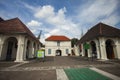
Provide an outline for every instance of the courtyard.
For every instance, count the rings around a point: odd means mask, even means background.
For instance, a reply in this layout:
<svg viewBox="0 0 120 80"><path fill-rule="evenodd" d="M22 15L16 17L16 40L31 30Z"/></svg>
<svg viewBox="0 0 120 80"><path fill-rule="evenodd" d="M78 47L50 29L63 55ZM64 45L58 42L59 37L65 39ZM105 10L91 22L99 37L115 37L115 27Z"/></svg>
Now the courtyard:
<svg viewBox="0 0 120 80"><path fill-rule="evenodd" d="M73 79L79 80L80 78L80 77L78 73L76 71L81 70L79 71L80 73L82 68L83 70L86 69L82 72L89 71L90 68L95 68L106 72L116 76L119 78L120 76L120 60L115 59L111 60L107 60L105 61L89 58L83 57L69 56L65 57L61 56L56 56L54 57L45 57L45 59L44 60L40 59L32 60L19 63L17 63L9 61L10 62L2 61L0 63L0 80L63 80L59 78L57 78L61 76L57 74L57 69L58 71L62 69L66 73L69 80L75 80ZM68 76L72 74L68 72L70 71L70 72L72 71L77 74L73 74L72 73L73 77L70 77ZM87 74L92 73L90 69L90 73L86 72ZM108 78L107 78L106 80L112 80ZM91 76L93 77L96 75ZM103 80L104 80L102 77L101 78ZM65 80L67 80L68 79L63 79ZM62 76L64 76L63 73ZM87 80L84 78L83 78L83 79ZM78 76L79 78L77 78Z"/></svg>

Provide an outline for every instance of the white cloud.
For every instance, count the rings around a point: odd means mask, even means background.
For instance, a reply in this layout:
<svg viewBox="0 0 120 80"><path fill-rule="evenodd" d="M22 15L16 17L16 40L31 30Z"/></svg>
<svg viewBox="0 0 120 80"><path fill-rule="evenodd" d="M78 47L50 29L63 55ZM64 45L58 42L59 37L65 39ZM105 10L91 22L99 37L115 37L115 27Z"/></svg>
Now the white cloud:
<svg viewBox="0 0 120 80"><path fill-rule="evenodd" d="M36 31L36 29L31 29L32 33L35 33Z"/></svg>
<svg viewBox="0 0 120 80"><path fill-rule="evenodd" d="M51 35L65 35L71 38L76 37L80 38L81 32L82 29L84 33L88 30L88 26L90 28L92 26L93 26L99 22L104 22L108 24L109 25L113 25L117 24L120 20L119 16L116 13L115 15L115 11L117 7L117 0L94 0L93 2L87 3L87 2L81 6L80 4L80 7L83 7L79 9L81 10L77 9L76 8L77 12L76 17L73 18L72 16L68 17L69 16L66 16L67 11L66 7L60 8L59 10L55 10L55 8L53 6L49 5L40 6L34 7L35 6L25 5L25 6L33 11L33 15L37 20L32 21L28 23L28 25L33 26L41 26L41 24L44 25L42 40L43 43L45 41L43 40ZM73 21L78 21L77 23ZM34 31L33 31L34 33L36 32ZM36 27L35 29L37 29Z"/></svg>
<svg viewBox="0 0 120 80"><path fill-rule="evenodd" d="M108 17L112 16L112 13L113 15L115 10L116 10L118 2L116 1L118 0L108 0L110 1L106 0L94 0L96 1L90 4L85 3L87 4L86 5L84 4L85 5L82 11L78 12L79 15L76 17L78 17L83 20L80 20L84 23L97 23L95 22L100 21L105 18L110 18Z"/></svg>
<svg viewBox="0 0 120 80"><path fill-rule="evenodd" d="M35 14L34 15L35 17L40 18L45 18L49 17L54 16L54 8L52 6L48 5L47 6L39 7L37 9Z"/></svg>
<svg viewBox="0 0 120 80"><path fill-rule="evenodd" d="M102 20L102 22L108 24L112 26L116 25L118 22L119 24L120 18L117 14L114 14Z"/></svg>
<svg viewBox="0 0 120 80"><path fill-rule="evenodd" d="M75 36L77 33L77 35L81 34L79 33L80 31L78 29L78 25L76 24L72 21L71 20L68 16L67 18L65 13L67 12L67 11L65 7L62 8L57 11L55 11L54 7L50 5L47 5L43 6L39 6L34 9L32 9L34 12L34 17L38 19L39 20L41 20L43 25L46 25L47 22L47 26L48 27L44 27L44 31L48 31L42 35L44 35L44 39L50 36L51 35L65 35L71 38ZM30 6L26 6L28 7L32 8ZM50 26L51 25L52 26L50 29ZM32 20L31 23L33 22ZM50 24L49 26L48 24Z"/></svg>
<svg viewBox="0 0 120 80"><path fill-rule="evenodd" d="M43 24L35 20L31 20L31 21L27 23L27 26L33 27L37 27L42 25Z"/></svg>

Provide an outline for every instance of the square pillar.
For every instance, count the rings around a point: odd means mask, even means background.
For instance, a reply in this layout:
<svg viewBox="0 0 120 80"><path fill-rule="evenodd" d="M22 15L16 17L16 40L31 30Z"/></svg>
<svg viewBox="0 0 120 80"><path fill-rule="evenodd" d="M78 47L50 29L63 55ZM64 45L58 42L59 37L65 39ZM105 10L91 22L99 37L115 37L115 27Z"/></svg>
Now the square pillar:
<svg viewBox="0 0 120 80"><path fill-rule="evenodd" d="M38 52L37 46L37 42L35 46L35 51L34 56L37 57L37 50Z"/></svg>
<svg viewBox="0 0 120 80"><path fill-rule="evenodd" d="M84 49L83 44L81 44L82 50L81 54L83 55L81 56L85 56L85 52Z"/></svg>
<svg viewBox="0 0 120 80"><path fill-rule="evenodd" d="M0 60L3 60L4 59L2 55L2 53L4 49L3 50L4 45L4 41L5 41L3 36L0 35Z"/></svg>
<svg viewBox="0 0 120 80"><path fill-rule="evenodd" d="M2 60L2 55L3 43L0 43L0 60Z"/></svg>
<svg viewBox="0 0 120 80"><path fill-rule="evenodd" d="M77 45L74 45L74 52L76 56L78 56L80 55L79 52L80 54L79 45L75 46Z"/></svg>
<svg viewBox="0 0 120 80"><path fill-rule="evenodd" d="M119 60L120 58L120 53L119 55L120 51L120 44L119 44L117 45L116 45L117 57Z"/></svg>
<svg viewBox="0 0 120 80"><path fill-rule="evenodd" d="M25 38L24 49L23 59L26 60L26 52L27 48L26 50L27 46L27 42L28 40L29 39Z"/></svg>
<svg viewBox="0 0 120 80"><path fill-rule="evenodd" d="M91 54L90 49L87 49L88 53L88 57L92 57Z"/></svg>
<svg viewBox="0 0 120 80"><path fill-rule="evenodd" d="M97 59L101 59L100 46L100 44L99 40L95 40L96 46L97 55Z"/></svg>
<svg viewBox="0 0 120 80"><path fill-rule="evenodd" d="M119 55L120 51L120 45L119 40L118 38L115 44L116 50L116 58L120 59L120 53Z"/></svg>
<svg viewBox="0 0 120 80"><path fill-rule="evenodd" d="M104 38L100 38L100 47L101 55L101 59L107 60L106 47Z"/></svg>
<svg viewBox="0 0 120 80"><path fill-rule="evenodd" d="M18 40L18 46L17 51L16 58L15 62L23 62L24 60L23 55L24 57L24 36L20 35L19 35Z"/></svg>
<svg viewBox="0 0 120 80"><path fill-rule="evenodd" d="M100 46L98 45L96 45L97 57L97 59L100 59L101 58L100 53Z"/></svg>
<svg viewBox="0 0 120 80"><path fill-rule="evenodd" d="M29 58L33 58L33 42L31 40L29 50Z"/></svg>

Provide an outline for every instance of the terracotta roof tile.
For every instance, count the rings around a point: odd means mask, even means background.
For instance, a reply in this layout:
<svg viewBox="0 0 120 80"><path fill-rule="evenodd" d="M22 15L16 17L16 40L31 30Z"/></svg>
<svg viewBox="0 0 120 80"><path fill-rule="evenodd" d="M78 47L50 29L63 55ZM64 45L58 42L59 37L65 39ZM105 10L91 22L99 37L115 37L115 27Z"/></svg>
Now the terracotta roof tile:
<svg viewBox="0 0 120 80"><path fill-rule="evenodd" d="M68 37L64 36L52 35L54 36L51 36L44 40L49 41L70 41L70 39Z"/></svg>
<svg viewBox="0 0 120 80"><path fill-rule="evenodd" d="M94 26L89 30L88 31L79 41L79 43L84 42L88 40L90 40L94 38L102 36L105 37L120 37L120 29L118 29L114 27L107 25L103 23L98 23L98 24Z"/></svg>
<svg viewBox="0 0 120 80"><path fill-rule="evenodd" d="M26 34L37 40L37 39L32 32L28 29L26 25L21 22L22 21L17 18L13 18L15 19L5 20L0 22L0 33L9 34L13 33L12 34L14 33L17 34Z"/></svg>

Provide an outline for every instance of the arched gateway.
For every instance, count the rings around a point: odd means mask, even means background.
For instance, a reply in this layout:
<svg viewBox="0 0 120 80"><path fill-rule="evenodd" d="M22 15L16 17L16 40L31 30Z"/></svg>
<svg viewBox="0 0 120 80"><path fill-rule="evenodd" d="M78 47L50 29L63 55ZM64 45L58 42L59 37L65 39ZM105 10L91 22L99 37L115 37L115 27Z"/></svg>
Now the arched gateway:
<svg viewBox="0 0 120 80"><path fill-rule="evenodd" d="M10 37L6 39L4 43L2 53L3 51L2 56L4 59L4 60L11 61L16 59L17 49L18 45L17 44L18 42L16 38L14 37Z"/></svg>
<svg viewBox="0 0 120 80"><path fill-rule="evenodd" d="M93 57L97 58L97 54L96 47L96 43L94 41L91 41L90 45L91 44L92 56Z"/></svg>
<svg viewBox="0 0 120 80"><path fill-rule="evenodd" d="M62 51L60 50L56 50L56 56L61 56L62 55Z"/></svg>
<svg viewBox="0 0 120 80"><path fill-rule="evenodd" d="M114 46L114 42L112 40L108 39L106 42L106 51L107 57L108 59L112 59L115 58L113 44Z"/></svg>

